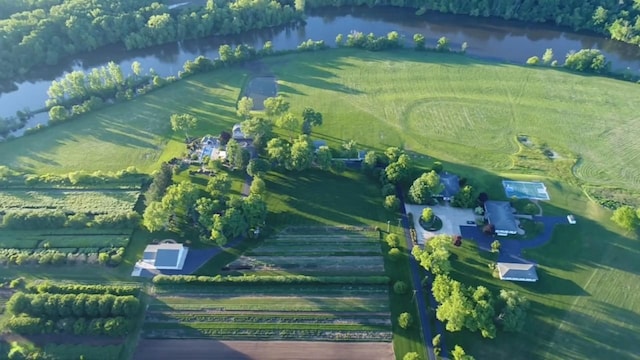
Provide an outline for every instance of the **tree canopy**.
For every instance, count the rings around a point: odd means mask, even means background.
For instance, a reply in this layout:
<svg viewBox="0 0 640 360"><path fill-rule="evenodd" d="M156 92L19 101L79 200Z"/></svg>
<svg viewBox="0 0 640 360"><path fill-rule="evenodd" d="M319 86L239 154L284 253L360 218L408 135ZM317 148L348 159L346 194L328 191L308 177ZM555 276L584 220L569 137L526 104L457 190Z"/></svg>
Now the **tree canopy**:
<svg viewBox="0 0 640 360"><path fill-rule="evenodd" d="M188 114L172 114L170 118L171 127L173 131L177 132L178 131L184 131L186 137L188 137L188 132L197 126L198 121L196 117L192 115Z"/></svg>

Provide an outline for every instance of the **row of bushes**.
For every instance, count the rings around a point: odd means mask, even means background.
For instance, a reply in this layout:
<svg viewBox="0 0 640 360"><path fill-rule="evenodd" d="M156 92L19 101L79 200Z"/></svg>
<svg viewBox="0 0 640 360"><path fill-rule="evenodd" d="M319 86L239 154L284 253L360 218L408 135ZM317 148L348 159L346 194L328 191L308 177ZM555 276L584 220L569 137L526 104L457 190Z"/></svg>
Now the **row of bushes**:
<svg viewBox="0 0 640 360"><path fill-rule="evenodd" d="M63 283L41 282L33 282L26 285L26 290L33 293L69 294L110 294L118 296L124 296L129 295L138 297L140 291L140 287L133 285L112 285L90 284L75 284Z"/></svg>
<svg viewBox="0 0 640 360"><path fill-rule="evenodd" d="M78 213L70 215L61 210L35 209L31 210L19 210L7 211L2 218L2 222L1 226L8 229L17 230L56 229L67 227L70 228L88 228L111 229L129 229L133 228L139 224L141 218L139 214L132 210L124 212L116 212L96 215L90 214Z"/></svg>
<svg viewBox="0 0 640 360"><path fill-rule="evenodd" d="M14 185L19 179L25 186L47 185L75 186L90 185L99 185L112 184L116 185L127 184L134 184L137 189L142 183L148 180L148 175L140 172L135 167L131 166L128 168L114 172L93 171L95 172L79 171L72 172L65 174L52 174L32 175L13 172L11 178L4 178L4 184L9 180L13 180ZM0 176L0 185L3 184L3 178Z"/></svg>
<svg viewBox="0 0 640 360"><path fill-rule="evenodd" d="M43 347L39 347L29 341L25 343L15 341L10 344L5 344L5 347L0 346L0 358L12 360L17 359L21 360L25 359L36 360L56 360L79 359L94 360L92 359L109 360L117 360L121 359L122 345L112 345L100 346L84 345L47 343Z"/></svg>
<svg viewBox="0 0 640 360"><path fill-rule="evenodd" d="M131 317L136 315L141 311L140 301L134 296L128 295L122 296L118 296L110 294L54 294L48 293L30 294L19 291L14 294L6 303L6 310L12 314L17 315L24 314L35 317L43 317L55 319L70 317L102 318L107 317L116 317L120 316Z"/></svg>
<svg viewBox="0 0 640 360"><path fill-rule="evenodd" d="M0 265L61 265L77 263L102 264L113 266L119 265L123 261L124 247L118 248L74 248L68 249L64 248L58 249L29 250L19 249L0 249Z"/></svg>
<svg viewBox="0 0 640 360"><path fill-rule="evenodd" d="M133 329L135 325L133 320L124 317L94 318L93 319L68 317L55 320L26 316L14 316L5 322L6 329L10 330L15 333L26 335L45 334L56 333L63 334L86 335L103 335L117 337L127 336Z"/></svg>
<svg viewBox="0 0 640 360"><path fill-rule="evenodd" d="M158 275L153 278L154 284L188 284L193 285L216 284L240 284L244 283L261 284L355 284L389 285L389 278L385 276L317 276L295 275L284 275L262 276L251 275L243 276L222 276L220 275L212 277L208 276L183 275Z"/></svg>

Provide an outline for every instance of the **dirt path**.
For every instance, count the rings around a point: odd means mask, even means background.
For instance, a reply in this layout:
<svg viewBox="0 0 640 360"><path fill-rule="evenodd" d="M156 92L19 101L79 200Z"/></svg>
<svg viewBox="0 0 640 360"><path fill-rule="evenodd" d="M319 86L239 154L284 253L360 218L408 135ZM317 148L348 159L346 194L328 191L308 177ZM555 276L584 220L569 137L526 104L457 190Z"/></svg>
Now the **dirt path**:
<svg viewBox="0 0 640 360"><path fill-rule="evenodd" d="M394 358L392 343L321 342L283 341L228 341L206 340L141 340L134 356L135 360L179 359L186 360L194 359L247 360L347 360L359 359L376 360L386 360Z"/></svg>

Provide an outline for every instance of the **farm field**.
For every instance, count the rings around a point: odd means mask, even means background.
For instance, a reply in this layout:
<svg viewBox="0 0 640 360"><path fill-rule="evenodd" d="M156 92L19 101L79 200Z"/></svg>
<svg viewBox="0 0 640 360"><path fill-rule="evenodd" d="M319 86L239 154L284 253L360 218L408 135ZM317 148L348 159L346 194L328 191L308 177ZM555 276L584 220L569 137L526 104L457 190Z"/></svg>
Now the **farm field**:
<svg viewBox="0 0 640 360"><path fill-rule="evenodd" d="M27 209L52 209L61 210L67 212L77 212L97 214L111 212L130 211L133 207L137 200L139 195L139 191L97 190L93 191L89 190L75 190L57 189L30 191L23 190L6 190L0 191L0 211Z"/></svg>
<svg viewBox="0 0 640 360"><path fill-rule="evenodd" d="M173 285L155 284L157 297L150 302L143 328L143 337L148 338L213 338L217 340L296 340L319 341L392 341L388 284L354 284L345 280L345 283L318 284L261 284L187 285ZM272 261L273 271L267 271L261 266L254 271L244 270L241 276L254 274L260 276L279 274L299 275L303 274L327 277L346 274L355 281L361 276L366 282L367 276L381 276L385 275L379 241L369 231L323 227L319 228L296 228L265 241L264 246L268 249L274 245L286 247L295 239L315 254L325 253L316 257L316 263L312 262L313 255L303 260L305 252L292 255L282 254ZM348 243L352 240L373 252L377 247L377 254L363 257L332 255L332 244ZM232 272L240 263L234 262L228 266ZM251 253L260 255L261 247L256 247ZM340 262L340 273L333 267ZM313 271L306 271L308 266Z"/></svg>
<svg viewBox="0 0 640 360"><path fill-rule="evenodd" d="M312 360L343 360L358 359L385 360L393 358L393 350L390 343L378 343L334 342L330 343L324 342L305 342L299 341L293 342L271 341L267 342L239 341L195 340L152 340L146 339L141 341L138 350L134 356L134 360L150 360L165 356L169 358L178 358L184 356L184 349L190 349L190 356L195 359L208 357L214 354L224 360L297 360L301 359Z"/></svg>
<svg viewBox="0 0 640 360"><path fill-rule="evenodd" d="M280 273L288 273L308 275L321 274L379 275L384 273L384 262L380 252L380 244L377 238L371 238L378 235L373 233L343 231L337 228L326 228L313 235L304 234L306 228L299 229L290 228L277 235L268 239L260 246L246 253L228 266L232 270L240 268L243 274L250 274L256 272L263 274Z"/></svg>
<svg viewBox="0 0 640 360"><path fill-rule="evenodd" d="M460 333L447 334L448 345L459 344L477 358L511 359L520 354L525 359L579 359L595 357L634 359L640 351L635 340L640 306L633 296L640 281L640 266L633 255L640 253L636 234L623 234L609 220L611 213L584 197L584 189L598 199L611 199L636 203L640 192L637 117L638 85L603 78L568 74L560 70L532 68L485 62L454 55L405 51L378 53L344 49L263 59L263 63L277 77L279 87L297 115L308 105L324 114L324 126L314 129L314 137L326 140L333 147L353 138L363 148L382 150L389 146L403 146L421 166L429 166L434 158L445 161L445 168L468 179L475 188L487 191L492 199L504 198L500 180L545 180L552 201L541 204L546 214L576 214L578 226L557 229L551 243L524 255L540 264L540 282L526 285L499 282L490 277L485 259L472 248L461 249L455 271L471 285L518 289L533 301L527 331L519 335L501 334L493 343L479 338L478 334ZM214 133L239 121L234 110L242 85L252 74L246 68L236 68L195 76L119 106L110 107L27 137L0 144L0 163L36 173L121 169L123 165L133 165L146 172L155 169L159 162L179 155L185 150L179 135L170 133L167 119L172 112L189 112L202 117L196 134ZM360 173L329 174L310 171L292 176L270 172L265 178L270 212L268 221L275 229L303 225L335 225L340 224L382 226L396 217L383 211L379 190ZM215 293L198 296L189 292L171 294L159 292L151 307L157 315L190 312L198 316L209 310L238 311L281 311L273 309L257 309L260 296L271 296L310 313L339 312L335 302L323 303L317 292L298 291L306 301L272 290L256 289L255 294L234 288L226 298ZM280 246L267 243L246 256L271 257L265 264L282 266L254 271L279 274L300 273L300 261L284 263L272 258ZM355 246L335 247L333 252L310 252L289 242L287 256L355 256ZM175 331L201 335L200 330L178 323L169 315L170 324L161 329L167 337ZM370 312L376 312L364 291L351 302ZM391 296L391 311L407 311L409 300ZM401 275L402 268L384 261L386 271ZM345 298L343 288L330 288L326 293ZM213 323L225 323L227 316L207 318ZM410 338L394 332L394 343ZM248 336L260 335L254 326ZM309 323L300 330L310 334ZM527 145L517 139L526 134ZM145 324L144 335L154 328ZM554 152L554 158L544 155L547 150ZM216 275L221 266L209 268ZM267 322L263 331L271 331Z"/></svg>

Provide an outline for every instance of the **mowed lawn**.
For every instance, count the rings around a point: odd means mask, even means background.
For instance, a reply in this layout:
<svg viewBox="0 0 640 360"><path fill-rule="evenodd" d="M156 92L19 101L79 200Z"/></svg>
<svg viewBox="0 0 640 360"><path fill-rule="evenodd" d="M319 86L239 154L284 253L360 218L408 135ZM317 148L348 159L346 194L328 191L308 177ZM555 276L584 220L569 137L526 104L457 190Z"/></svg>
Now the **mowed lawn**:
<svg viewBox="0 0 640 360"><path fill-rule="evenodd" d="M241 69L235 68L183 80L152 92L131 101L102 109L34 134L0 144L0 164L32 173L65 173L78 170L95 171L117 171L133 166L144 172L150 172L158 168L161 161L165 161L184 152L184 133L172 133L169 119L172 113L189 113L197 116L200 125L188 135L219 134L221 130L229 130L236 123L235 106L245 75Z"/></svg>

